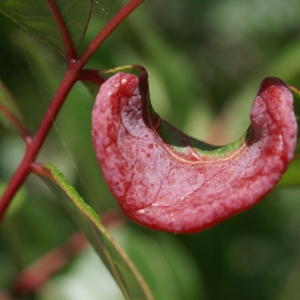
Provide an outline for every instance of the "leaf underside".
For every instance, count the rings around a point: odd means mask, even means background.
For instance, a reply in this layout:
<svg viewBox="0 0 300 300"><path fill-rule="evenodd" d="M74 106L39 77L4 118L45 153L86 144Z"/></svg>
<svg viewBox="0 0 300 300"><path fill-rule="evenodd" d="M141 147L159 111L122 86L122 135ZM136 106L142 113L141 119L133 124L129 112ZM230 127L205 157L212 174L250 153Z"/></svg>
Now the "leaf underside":
<svg viewBox="0 0 300 300"><path fill-rule="evenodd" d="M42 40L64 54L65 50L58 27L50 11L46 1L36 0L0 0L0 12L7 16L17 23L37 36ZM56 0L55 2L67 28L73 45L76 50L84 35L90 18L91 12L92 0Z"/></svg>
<svg viewBox="0 0 300 300"><path fill-rule="evenodd" d="M38 174L47 185L62 203L78 225L84 232L92 245L105 264L120 287L126 299L153 299L150 290L135 267L119 245L114 240L102 224L98 216L92 208L86 204L76 191L67 181L60 171L54 166L46 163L43 167L43 171Z"/></svg>
<svg viewBox="0 0 300 300"><path fill-rule="evenodd" d="M184 233L198 231L212 226L225 219L251 207L263 198L276 184L286 170L293 157L297 139L297 124L293 108L293 97L287 85L277 78L268 78L263 81L250 113L251 125L242 137L233 143L220 147L213 146L189 137L161 119L152 109L149 97L147 74L145 70L138 76L122 73L118 73L102 84L92 114L92 133L95 150L105 178L111 191L127 216L145 226L155 229Z"/></svg>

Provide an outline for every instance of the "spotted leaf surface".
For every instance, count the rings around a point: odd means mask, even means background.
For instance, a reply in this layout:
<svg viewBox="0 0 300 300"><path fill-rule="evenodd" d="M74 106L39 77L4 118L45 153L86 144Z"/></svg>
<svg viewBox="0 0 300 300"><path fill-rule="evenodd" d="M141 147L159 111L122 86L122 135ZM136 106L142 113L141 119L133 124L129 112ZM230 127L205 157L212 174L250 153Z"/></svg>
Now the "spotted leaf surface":
<svg viewBox="0 0 300 300"><path fill-rule="evenodd" d="M250 116L251 125L240 139L230 144L219 147L210 145L187 136L164 121L153 111L149 98L148 78L145 70L140 76L122 73L118 73L107 80L101 87L92 112L92 137L97 157L106 181L112 193L127 216L139 223L150 228L178 233L189 233L205 229L256 204L270 191L281 178L293 156L297 138L297 124L293 109L293 96L285 83L276 78L266 78L262 83L253 104Z"/></svg>

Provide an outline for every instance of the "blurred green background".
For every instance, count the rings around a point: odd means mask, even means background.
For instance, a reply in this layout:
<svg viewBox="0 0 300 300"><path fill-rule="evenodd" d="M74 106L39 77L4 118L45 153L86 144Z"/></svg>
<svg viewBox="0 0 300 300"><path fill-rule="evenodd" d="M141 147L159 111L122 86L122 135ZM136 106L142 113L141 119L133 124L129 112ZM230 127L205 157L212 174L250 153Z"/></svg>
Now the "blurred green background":
<svg viewBox="0 0 300 300"><path fill-rule="evenodd" d="M109 38L87 64L90 68L105 69L133 63L143 65L149 72L151 98L155 110L166 120L192 136L217 144L227 143L240 136L248 128L250 108L263 77L275 76L300 89L300 0L163 0L148 0L137 9ZM111 231L136 264L150 286L156 299L208 299L279 300L300 299L300 188L274 189L259 205L210 229L192 235L176 235L148 230L129 221ZM37 177L30 176L0 228L0 290L7 290L19 271L52 248L62 244L76 229L74 223L57 201ZM118 207L103 181L92 147L90 118L93 100L84 86L78 82L71 92L39 157L39 161L53 163L60 169L88 203L100 214ZM67 67L62 58L50 48L21 29L10 20L0 14L0 78L10 90L19 104L31 131L35 132ZM54 277L37 293L26 298L46 300L53 299L123 299L118 290L91 250L87 250ZM24 149L23 142L0 126L0 192L4 188L22 156ZM122 5L121 0L96 0L90 24L80 48L81 52L97 33Z"/></svg>

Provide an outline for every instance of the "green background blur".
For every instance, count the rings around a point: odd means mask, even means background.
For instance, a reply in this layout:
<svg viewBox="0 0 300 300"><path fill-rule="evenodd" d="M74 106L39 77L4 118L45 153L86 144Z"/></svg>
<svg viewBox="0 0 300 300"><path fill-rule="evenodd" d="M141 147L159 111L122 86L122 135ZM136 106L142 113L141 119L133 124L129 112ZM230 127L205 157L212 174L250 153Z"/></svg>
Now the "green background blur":
<svg viewBox="0 0 300 300"><path fill-rule="evenodd" d="M262 79L267 76L275 76L300 89L300 0L147 0L113 33L87 64L90 68L107 69L132 63L143 65L149 72L151 98L155 110L165 119L194 137L216 144L227 143L242 135L249 125L249 111ZM128 253L148 282L156 299L208 299L279 300L300 299L300 188L274 189L260 204L252 209L200 233L189 235L176 235L148 230L128 221L123 225L113 229L112 233ZM62 244L77 229L72 220L40 180L32 175L21 190L0 229L0 290L7 289L19 271L52 248ZM10 90L19 104L30 129L35 132L67 67L60 55L0 14L0 78ZM93 100L84 86L79 82L71 92L39 157L39 161L53 163L59 168L87 202L100 214L111 209L119 209L103 181L91 144L90 119ZM87 250L52 279L38 292L23 299L104 299L123 299L91 250ZM24 149L23 142L0 126L0 191L3 189L21 159ZM99 0L94 3L92 18L85 37L80 46L81 51L121 6L122 0Z"/></svg>

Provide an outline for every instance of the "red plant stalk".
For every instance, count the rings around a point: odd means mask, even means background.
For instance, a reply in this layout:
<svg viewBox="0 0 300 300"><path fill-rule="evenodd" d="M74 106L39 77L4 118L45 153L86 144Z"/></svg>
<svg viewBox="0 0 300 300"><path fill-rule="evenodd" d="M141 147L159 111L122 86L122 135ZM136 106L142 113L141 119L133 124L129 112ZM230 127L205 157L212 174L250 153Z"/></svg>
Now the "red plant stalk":
<svg viewBox="0 0 300 300"><path fill-rule="evenodd" d="M99 33L79 58L73 60L73 50L70 49L70 37L66 33L63 24L60 20L60 16L58 11L55 7L53 1L49 0L47 2L56 20L61 33L67 54L68 68L64 77L50 105L48 110L43 118L39 127L31 142L27 144L27 148L25 154L21 163L12 177L0 201L0 221L1 221L12 199L29 174L32 170L31 167L45 140L68 94L75 83L77 81L81 79L80 73L88 60L107 38L127 16L137 8L144 0L132 0L127 3L109 22Z"/></svg>
<svg viewBox="0 0 300 300"><path fill-rule="evenodd" d="M14 124L14 125L25 142L26 144L31 143L31 137L29 133L27 131L19 122L15 116L7 109L2 105L0 103L0 111L2 111L5 115L10 121L10 122Z"/></svg>
<svg viewBox="0 0 300 300"><path fill-rule="evenodd" d="M11 295L16 296L23 296L29 293L36 291L55 274L68 264L70 260L86 248L89 244L86 237L82 231L77 231L69 238L65 244L51 250L36 261L31 265L27 267L18 275L11 291ZM116 227L124 222L123 215L115 211L109 211L101 216L102 223L107 227Z"/></svg>
<svg viewBox="0 0 300 300"><path fill-rule="evenodd" d="M66 55L66 59L68 63L68 65L71 61L76 59L77 55L76 51L73 45L68 31L65 25L64 21L56 4L53 0L46 0L46 2L54 18L59 29L60 33L65 49Z"/></svg>
<svg viewBox="0 0 300 300"><path fill-rule="evenodd" d="M74 234L70 238L65 245L53 249L45 255L30 266L20 273L16 281L13 289L11 293L13 296L18 297L35 291L39 288L54 274L63 268L70 260L72 258L81 252L89 244L84 234L80 230Z"/></svg>

